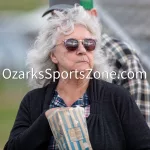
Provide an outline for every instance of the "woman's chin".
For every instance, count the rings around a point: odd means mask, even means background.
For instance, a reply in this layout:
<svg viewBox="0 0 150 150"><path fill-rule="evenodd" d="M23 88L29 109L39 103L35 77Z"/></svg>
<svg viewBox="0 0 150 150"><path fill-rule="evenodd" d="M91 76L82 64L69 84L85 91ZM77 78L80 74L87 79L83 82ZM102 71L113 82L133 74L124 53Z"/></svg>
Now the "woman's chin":
<svg viewBox="0 0 150 150"><path fill-rule="evenodd" d="M91 69L92 68L88 65L90 64L84 63L82 64L81 64L75 67L75 70L82 71L87 71Z"/></svg>
<svg viewBox="0 0 150 150"><path fill-rule="evenodd" d="M82 67L73 69L75 71L82 72L86 72L92 70L90 67Z"/></svg>

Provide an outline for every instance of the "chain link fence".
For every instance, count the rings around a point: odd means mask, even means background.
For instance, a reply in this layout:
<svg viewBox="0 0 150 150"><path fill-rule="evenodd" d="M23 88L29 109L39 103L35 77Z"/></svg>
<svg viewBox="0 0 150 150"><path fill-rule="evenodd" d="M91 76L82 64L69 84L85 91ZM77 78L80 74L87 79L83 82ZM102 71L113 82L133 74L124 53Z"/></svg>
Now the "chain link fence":
<svg viewBox="0 0 150 150"><path fill-rule="evenodd" d="M144 65L144 67L147 72L148 79L150 82L150 67L149 63L150 55L150 31L149 26L150 28L150 16L149 18L150 10L150 1L148 0L125 0L127 1L119 0L95 0L95 6L98 8L100 17L102 21L103 25L103 32L104 32L114 37L120 38L124 41L130 44L135 50L138 54L141 60Z"/></svg>

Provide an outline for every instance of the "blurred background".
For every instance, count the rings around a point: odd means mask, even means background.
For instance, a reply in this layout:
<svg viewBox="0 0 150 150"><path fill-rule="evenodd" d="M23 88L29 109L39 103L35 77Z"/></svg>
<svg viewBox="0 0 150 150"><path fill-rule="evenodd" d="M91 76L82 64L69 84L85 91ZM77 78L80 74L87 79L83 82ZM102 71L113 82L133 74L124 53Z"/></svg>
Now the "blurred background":
<svg viewBox="0 0 150 150"><path fill-rule="evenodd" d="M10 79L7 80L2 77L2 73L3 69L7 68L18 71L25 70L25 65L26 53L32 46L40 28L46 19L41 17L43 13L48 7L48 0L15 0L11 1L5 0L0 0L0 150L3 149L4 145L8 138L11 129L20 103L23 97L29 89L26 81L22 79L18 79L14 80ZM149 18L150 10L150 1L148 0L95 0L95 6L98 10L99 15L103 24L103 32L115 37L124 41L133 47L138 54L142 62L147 73L147 77L150 82L150 64L149 66L150 52L149 48L150 46L150 16Z"/></svg>

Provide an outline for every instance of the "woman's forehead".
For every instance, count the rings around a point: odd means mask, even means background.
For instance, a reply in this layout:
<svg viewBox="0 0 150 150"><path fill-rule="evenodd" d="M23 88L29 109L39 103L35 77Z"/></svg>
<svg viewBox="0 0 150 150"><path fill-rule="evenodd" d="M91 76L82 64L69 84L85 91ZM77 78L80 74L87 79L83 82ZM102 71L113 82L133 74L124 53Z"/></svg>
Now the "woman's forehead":
<svg viewBox="0 0 150 150"><path fill-rule="evenodd" d="M92 36L92 34L90 32L85 26L81 25L75 25L74 28L73 32L71 34L67 35L61 34L58 40L62 40L70 38L82 39L87 38L91 38Z"/></svg>

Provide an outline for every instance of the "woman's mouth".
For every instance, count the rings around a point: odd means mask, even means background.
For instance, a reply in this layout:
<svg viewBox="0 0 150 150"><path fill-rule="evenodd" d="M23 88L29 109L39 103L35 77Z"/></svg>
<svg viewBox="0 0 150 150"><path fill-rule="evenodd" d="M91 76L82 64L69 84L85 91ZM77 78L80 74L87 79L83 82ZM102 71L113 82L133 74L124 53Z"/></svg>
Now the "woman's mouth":
<svg viewBox="0 0 150 150"><path fill-rule="evenodd" d="M76 63L88 63L88 61L79 61Z"/></svg>

